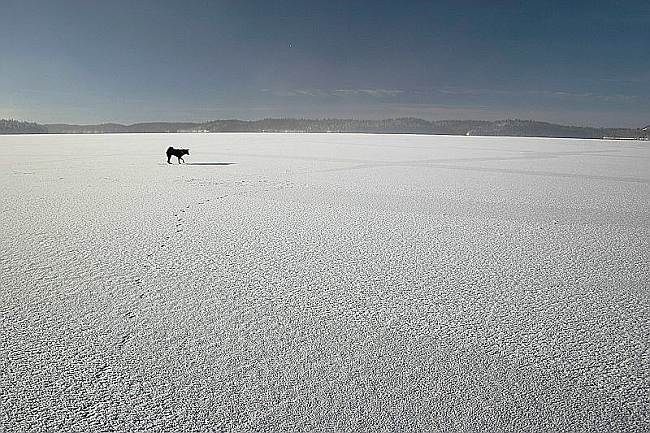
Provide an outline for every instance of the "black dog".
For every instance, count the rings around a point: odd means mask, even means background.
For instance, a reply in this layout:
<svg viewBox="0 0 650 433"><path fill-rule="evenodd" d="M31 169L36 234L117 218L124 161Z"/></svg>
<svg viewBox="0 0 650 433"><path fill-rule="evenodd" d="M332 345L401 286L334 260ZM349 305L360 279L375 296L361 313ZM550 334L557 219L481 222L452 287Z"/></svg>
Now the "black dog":
<svg viewBox="0 0 650 433"><path fill-rule="evenodd" d="M185 162L182 157L184 156L182 155L189 155L189 149L176 149L170 146L166 151L167 159L168 164L171 164L170 159L172 156L176 156L178 159L178 163Z"/></svg>

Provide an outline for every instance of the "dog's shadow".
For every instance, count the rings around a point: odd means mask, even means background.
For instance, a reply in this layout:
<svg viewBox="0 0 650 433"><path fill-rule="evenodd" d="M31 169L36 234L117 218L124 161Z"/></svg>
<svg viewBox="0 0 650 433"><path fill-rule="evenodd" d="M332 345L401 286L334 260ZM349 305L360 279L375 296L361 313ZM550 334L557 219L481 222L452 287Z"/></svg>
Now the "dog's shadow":
<svg viewBox="0 0 650 433"><path fill-rule="evenodd" d="M233 165L237 163L229 162L190 162L183 164L186 165L209 166L224 166Z"/></svg>

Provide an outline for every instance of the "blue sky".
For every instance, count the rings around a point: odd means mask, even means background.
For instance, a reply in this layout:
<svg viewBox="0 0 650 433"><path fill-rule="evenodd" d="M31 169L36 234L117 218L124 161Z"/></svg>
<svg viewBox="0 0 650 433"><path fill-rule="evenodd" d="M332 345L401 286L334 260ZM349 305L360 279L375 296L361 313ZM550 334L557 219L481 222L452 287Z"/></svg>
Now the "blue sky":
<svg viewBox="0 0 650 433"><path fill-rule="evenodd" d="M4 43L0 61L0 116L47 122L86 123L233 118L252 119L282 116L380 118L414 116L429 119L479 119L524 118L564 123L609 126L644 126L650 123L650 1L326 1L186 1L0 0L0 37Z"/></svg>

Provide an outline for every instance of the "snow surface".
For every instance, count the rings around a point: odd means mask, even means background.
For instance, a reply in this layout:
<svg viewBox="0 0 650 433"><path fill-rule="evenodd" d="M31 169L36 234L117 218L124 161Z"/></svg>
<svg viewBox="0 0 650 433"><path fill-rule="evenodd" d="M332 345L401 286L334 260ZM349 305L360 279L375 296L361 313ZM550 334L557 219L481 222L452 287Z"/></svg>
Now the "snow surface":
<svg viewBox="0 0 650 433"><path fill-rule="evenodd" d="M650 287L650 143L556 139L324 134L145 134L137 135L0 136L3 228L0 256L0 431L641 431L650 429L649 291ZM167 146L191 148L186 161L232 165L167 165L164 154Z"/></svg>

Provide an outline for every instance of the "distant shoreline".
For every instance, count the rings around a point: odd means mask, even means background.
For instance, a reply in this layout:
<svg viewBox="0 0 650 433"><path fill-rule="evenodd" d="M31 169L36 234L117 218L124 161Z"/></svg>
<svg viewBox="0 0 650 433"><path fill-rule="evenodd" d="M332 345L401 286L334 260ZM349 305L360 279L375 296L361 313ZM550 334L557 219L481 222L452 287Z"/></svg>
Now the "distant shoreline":
<svg viewBox="0 0 650 433"><path fill-rule="evenodd" d="M528 120L513 119L492 121L468 120L451 120L429 121L417 118L401 118L378 120L337 119L268 119L248 121L236 120L217 120L205 122L150 122L127 125L112 123L89 125L59 124L41 124L11 120L0 120L0 135L31 134L80 134L133 133L342 133L395 134L485 136L558 138L648 140L650 133L650 127L636 128L602 128L564 125Z"/></svg>
<svg viewBox="0 0 650 433"><path fill-rule="evenodd" d="M84 132L80 133L76 132L67 132L63 133L57 132L35 133L0 133L0 136L41 136L64 135L128 135L151 134L303 134L307 135L314 134L342 134L383 135L405 135L439 137L470 137L466 135L454 134L434 134L399 132L317 132L295 131L271 131L249 132L205 132L183 131L175 131L171 132ZM637 142L639 141L643 142L650 141L648 137L576 137L548 136L544 136L500 135L470 135L474 138L537 138L560 139L588 140Z"/></svg>

